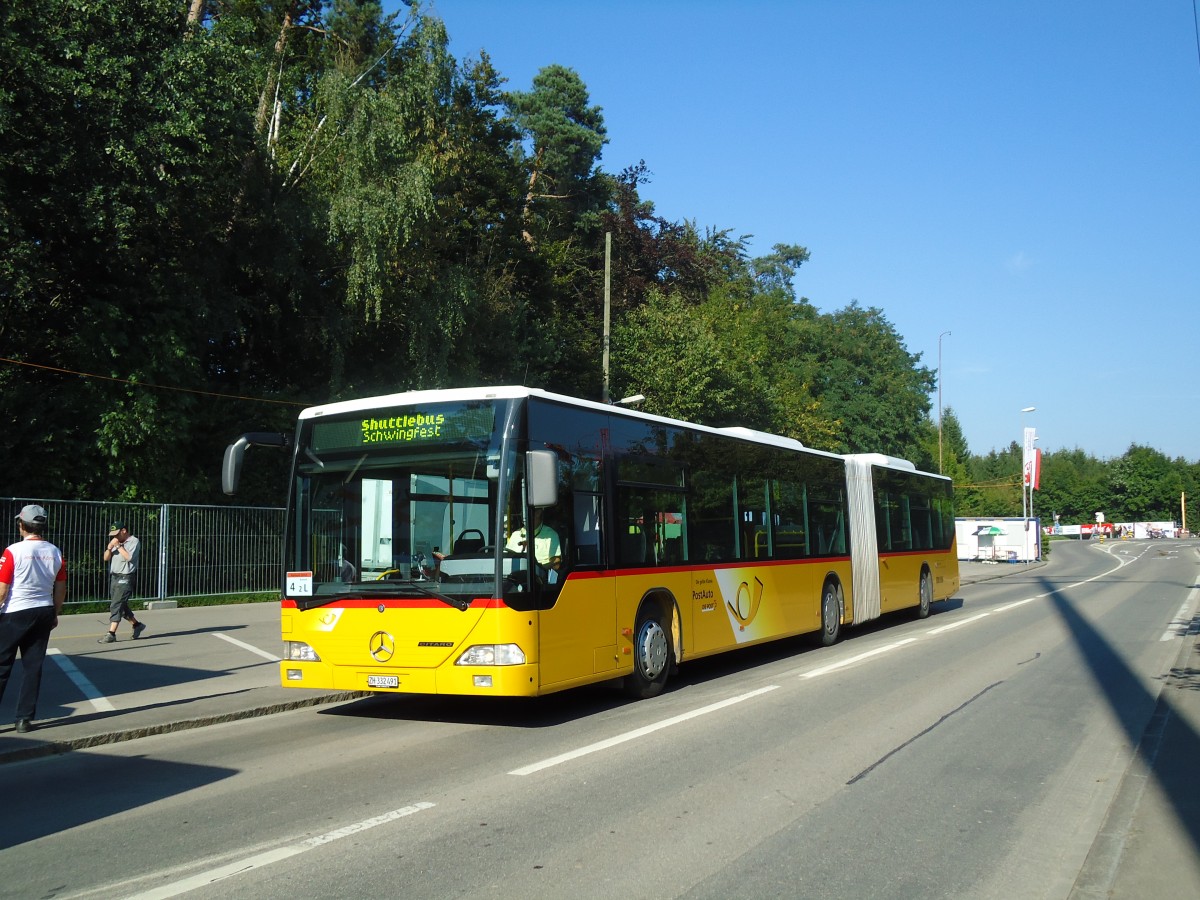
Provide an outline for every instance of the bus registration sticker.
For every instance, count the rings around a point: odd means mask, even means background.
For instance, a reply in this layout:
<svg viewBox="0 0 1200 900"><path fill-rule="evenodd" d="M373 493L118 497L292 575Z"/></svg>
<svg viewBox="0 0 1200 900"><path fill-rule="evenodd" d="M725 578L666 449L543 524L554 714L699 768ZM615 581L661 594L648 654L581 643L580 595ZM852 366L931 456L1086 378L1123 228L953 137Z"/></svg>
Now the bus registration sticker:
<svg viewBox="0 0 1200 900"><path fill-rule="evenodd" d="M286 592L288 596L313 596L313 572L309 571L304 572L288 572L286 575Z"/></svg>

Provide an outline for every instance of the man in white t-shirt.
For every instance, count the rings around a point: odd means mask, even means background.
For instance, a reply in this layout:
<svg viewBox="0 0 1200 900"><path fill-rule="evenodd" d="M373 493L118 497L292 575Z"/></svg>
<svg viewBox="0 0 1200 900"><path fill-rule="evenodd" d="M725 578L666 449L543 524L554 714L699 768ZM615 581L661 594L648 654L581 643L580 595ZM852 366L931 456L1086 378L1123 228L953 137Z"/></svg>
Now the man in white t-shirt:
<svg viewBox="0 0 1200 900"><path fill-rule="evenodd" d="M51 631L56 627L66 594L66 565L61 550L44 538L47 522L45 509L32 503L24 507L16 518L21 540L7 547L0 556L0 698L2 698L19 650L22 664L22 681L16 708L16 731L23 733L33 730L43 665Z"/></svg>

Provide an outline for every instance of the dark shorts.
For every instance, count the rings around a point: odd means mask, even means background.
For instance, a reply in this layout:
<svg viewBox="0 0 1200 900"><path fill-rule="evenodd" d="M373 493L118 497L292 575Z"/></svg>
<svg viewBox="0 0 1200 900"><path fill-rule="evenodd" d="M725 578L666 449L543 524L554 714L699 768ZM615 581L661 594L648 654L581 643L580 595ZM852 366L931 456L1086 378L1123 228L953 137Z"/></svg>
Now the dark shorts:
<svg viewBox="0 0 1200 900"><path fill-rule="evenodd" d="M110 573L110 623L118 623L123 619L131 621L134 619L129 603L134 590L135 580L135 574L122 574Z"/></svg>

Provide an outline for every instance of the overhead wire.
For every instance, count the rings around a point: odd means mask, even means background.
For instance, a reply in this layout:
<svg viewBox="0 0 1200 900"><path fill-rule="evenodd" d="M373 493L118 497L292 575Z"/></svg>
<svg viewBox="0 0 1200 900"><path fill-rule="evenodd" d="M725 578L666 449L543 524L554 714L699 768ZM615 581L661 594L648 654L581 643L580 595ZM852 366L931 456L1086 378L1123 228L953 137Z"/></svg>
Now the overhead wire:
<svg viewBox="0 0 1200 900"><path fill-rule="evenodd" d="M109 381L136 387L187 393L211 397L301 407L313 405L296 401L273 399L221 393L197 389L154 384L117 377L91 373L0 357L0 362L41 370L87 378Z"/></svg>
<svg viewBox="0 0 1200 900"><path fill-rule="evenodd" d="M989 488L1018 487L1021 482L1019 476L1009 479L1003 479L991 481L977 482L955 482L955 489L966 488L982 489Z"/></svg>

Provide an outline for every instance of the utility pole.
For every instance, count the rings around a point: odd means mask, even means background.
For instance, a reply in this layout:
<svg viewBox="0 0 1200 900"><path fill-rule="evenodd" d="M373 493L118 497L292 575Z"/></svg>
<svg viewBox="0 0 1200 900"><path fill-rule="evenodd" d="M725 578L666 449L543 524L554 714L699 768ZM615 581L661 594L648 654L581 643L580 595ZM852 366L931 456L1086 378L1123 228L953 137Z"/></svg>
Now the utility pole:
<svg viewBox="0 0 1200 900"><path fill-rule="evenodd" d="M950 330L939 334L938 341L938 442L939 451L938 470L939 474L943 474L942 429L942 338L951 334Z"/></svg>
<svg viewBox="0 0 1200 900"><path fill-rule="evenodd" d="M611 232L606 232L605 239L604 304L603 314L602 373L603 377L602 402L609 403L610 347L611 291Z"/></svg>

